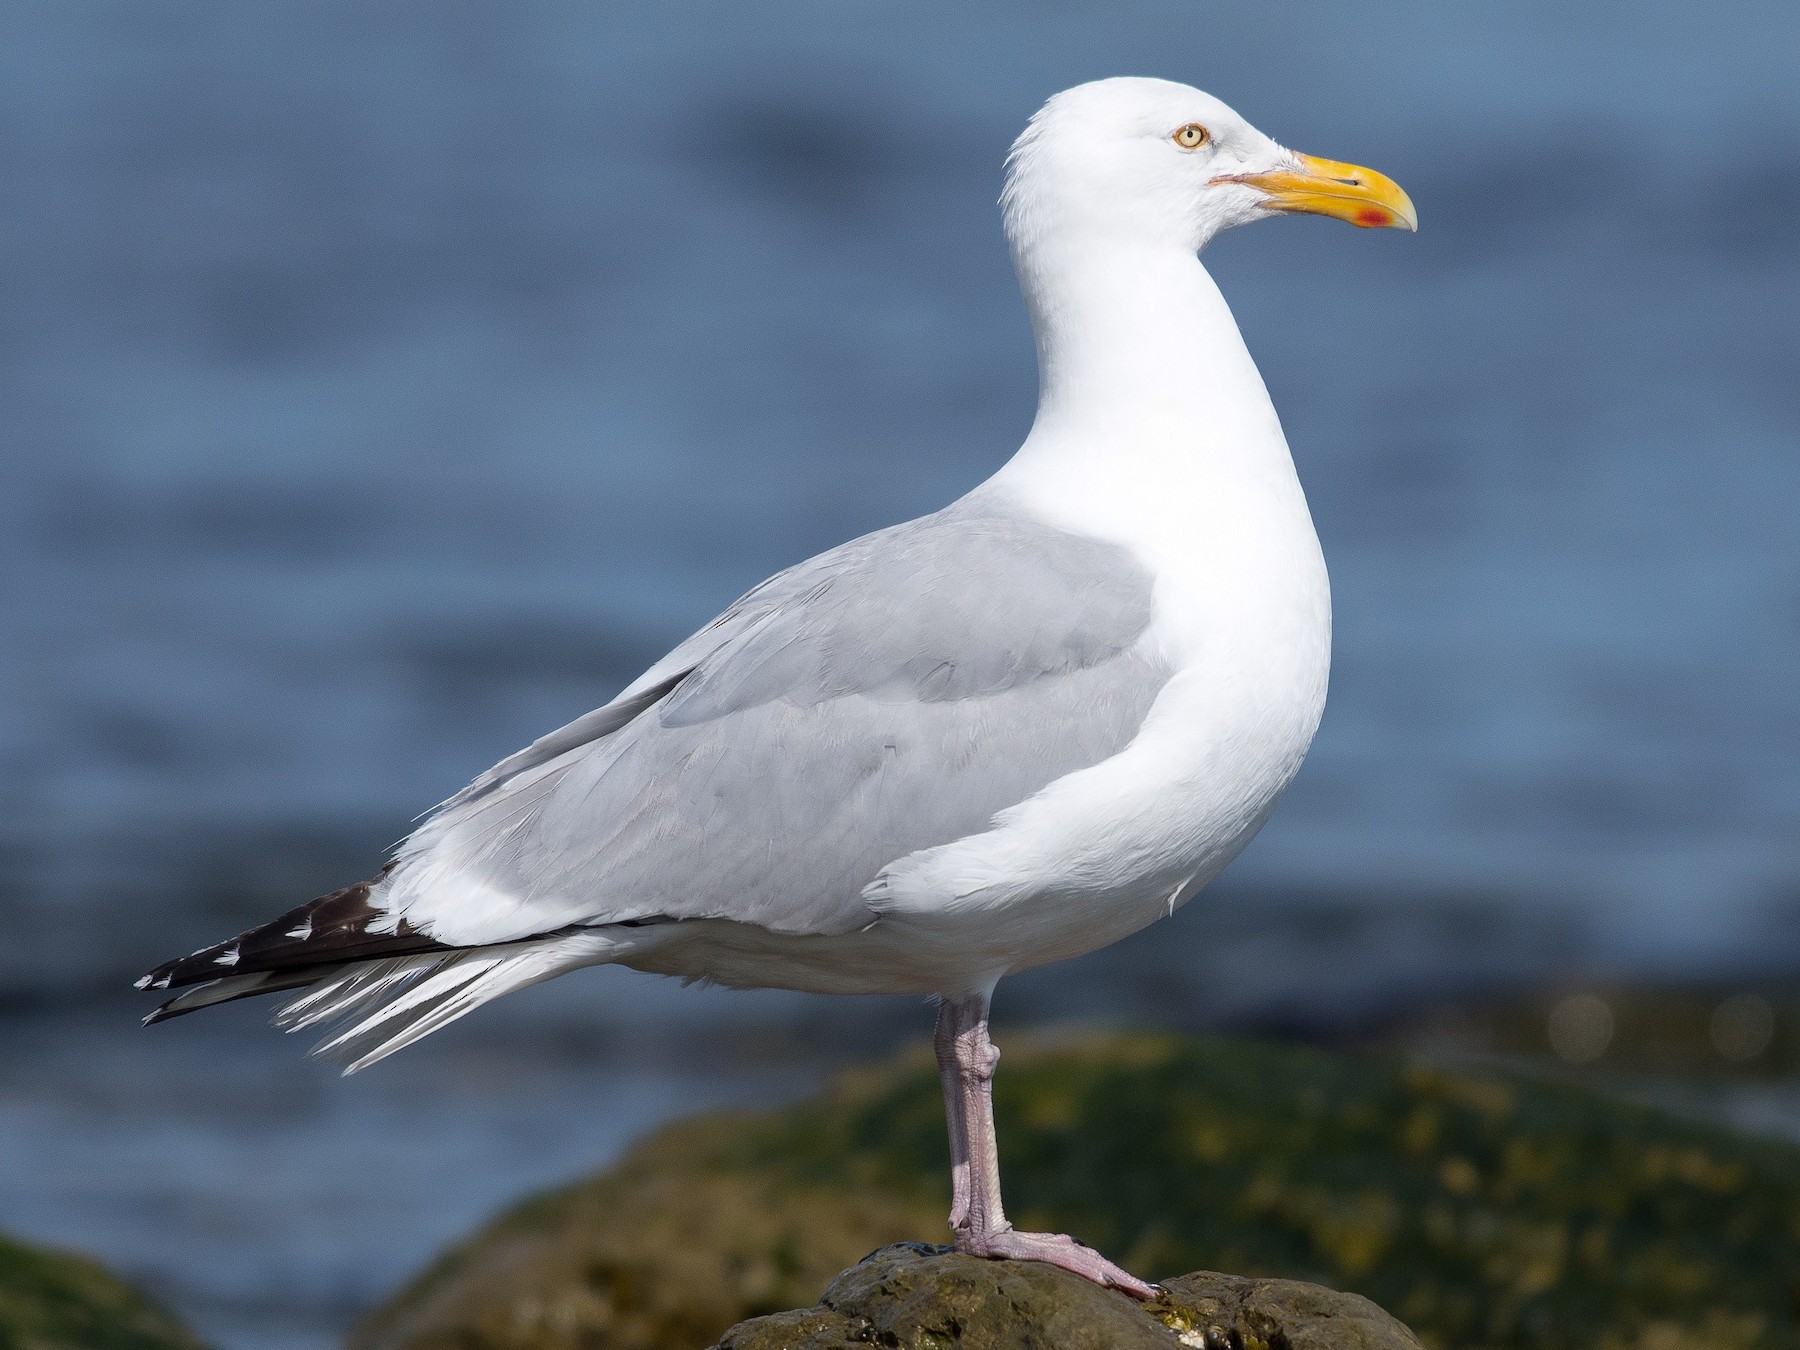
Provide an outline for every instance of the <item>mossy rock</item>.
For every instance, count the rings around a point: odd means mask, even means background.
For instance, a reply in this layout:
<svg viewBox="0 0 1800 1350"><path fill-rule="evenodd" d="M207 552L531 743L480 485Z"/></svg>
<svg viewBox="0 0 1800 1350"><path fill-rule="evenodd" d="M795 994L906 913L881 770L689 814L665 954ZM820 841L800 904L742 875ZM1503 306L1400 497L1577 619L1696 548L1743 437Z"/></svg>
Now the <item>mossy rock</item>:
<svg viewBox="0 0 1800 1350"><path fill-rule="evenodd" d="M42 1249L0 1236L0 1350L203 1350L203 1343L152 1301L85 1256Z"/></svg>
<svg viewBox="0 0 1800 1350"><path fill-rule="evenodd" d="M1217 1350L1421 1350L1410 1330L1364 1298L1310 1284L1199 1272L1170 1279L1157 1302L1142 1303L1045 1264L1011 1261L988 1261L914 1243L879 1250L834 1280L816 1307L750 1320L726 1332L715 1350L854 1350L872 1345L918 1350Z"/></svg>
<svg viewBox="0 0 1800 1350"><path fill-rule="evenodd" d="M1198 1269L1307 1281L1364 1295L1403 1318L1427 1346L1459 1350L1758 1350L1800 1343L1800 1150L1674 1119L1575 1088L1257 1042L1114 1035L1007 1049L995 1090L1009 1214L1017 1224L1072 1232L1147 1279ZM937 1076L926 1054L844 1077L825 1096L776 1112L698 1118L659 1132L603 1175L528 1202L449 1254L352 1335L353 1350L670 1350L707 1345L740 1319L810 1304L836 1272L884 1243L945 1235L947 1154Z"/></svg>
<svg viewBox="0 0 1800 1350"><path fill-rule="evenodd" d="M944 1226L935 1205L877 1191L856 1199L839 1186L812 1186L771 1169L735 1169L721 1157L742 1131L761 1127L757 1119L713 1116L664 1129L594 1180L529 1201L441 1259L396 1301L368 1318L351 1336L351 1347L438 1347L459 1350L586 1350L590 1347L701 1347L736 1321L809 1303L845 1264L872 1249Z"/></svg>

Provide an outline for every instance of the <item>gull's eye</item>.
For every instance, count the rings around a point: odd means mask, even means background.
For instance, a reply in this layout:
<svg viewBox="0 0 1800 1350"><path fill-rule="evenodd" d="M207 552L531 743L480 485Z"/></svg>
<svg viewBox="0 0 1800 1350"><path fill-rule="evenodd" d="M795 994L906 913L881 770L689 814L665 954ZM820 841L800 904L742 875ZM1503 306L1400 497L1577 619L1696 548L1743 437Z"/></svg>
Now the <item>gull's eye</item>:
<svg viewBox="0 0 1800 1350"><path fill-rule="evenodd" d="M1205 127L1197 123L1190 123L1182 126L1173 133L1172 138L1177 145L1186 150L1196 149L1208 142L1209 134Z"/></svg>

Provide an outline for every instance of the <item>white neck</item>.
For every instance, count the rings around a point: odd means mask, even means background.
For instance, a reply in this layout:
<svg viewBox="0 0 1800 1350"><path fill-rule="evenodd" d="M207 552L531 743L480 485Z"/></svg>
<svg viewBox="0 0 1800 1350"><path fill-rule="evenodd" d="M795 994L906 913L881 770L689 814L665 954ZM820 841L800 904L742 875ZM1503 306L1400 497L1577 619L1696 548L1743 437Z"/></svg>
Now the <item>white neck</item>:
<svg viewBox="0 0 1800 1350"><path fill-rule="evenodd" d="M1227 305L1196 256L1176 246L1081 248L1078 241L1040 239L1014 253L1040 353L1040 401L1032 430L1014 457L977 492L998 492L1043 519L1132 547L1192 608L1212 611L1271 600L1271 586L1309 605L1323 601L1326 585L1312 525L1277 416Z"/></svg>
<svg viewBox="0 0 1800 1350"><path fill-rule="evenodd" d="M1291 470L1291 459L1265 388L1218 287L1195 256L1177 247L1083 249L1044 240L1014 258L1037 340L1040 376L1040 404L1031 433L1005 471L1043 472L1049 461L1077 455L1109 478L1155 471L1151 461L1173 459L1167 469L1206 466L1214 472Z"/></svg>

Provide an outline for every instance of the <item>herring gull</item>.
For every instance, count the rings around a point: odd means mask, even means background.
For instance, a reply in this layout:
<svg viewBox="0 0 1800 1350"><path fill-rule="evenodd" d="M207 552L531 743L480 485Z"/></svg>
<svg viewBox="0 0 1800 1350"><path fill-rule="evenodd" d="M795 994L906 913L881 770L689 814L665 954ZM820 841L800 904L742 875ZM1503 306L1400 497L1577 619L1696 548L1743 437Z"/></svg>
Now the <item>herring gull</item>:
<svg viewBox="0 0 1800 1350"><path fill-rule="evenodd" d="M1100 949L1171 913L1213 878L1265 822L1313 739L1326 694L1330 625L1327 573L1277 415L1228 308L1197 254L1220 230L1281 213L1317 213L1369 227L1416 228L1411 201L1379 173L1286 150L1212 96L1175 82L1121 77L1085 84L1050 98L1011 147L1000 206L1037 343L1041 399L1028 437L994 476L943 510L845 543L761 583L605 704L500 762L431 814L378 875L149 973L139 987L184 989L148 1021L249 995L301 990L277 1015L290 1028L335 1024L321 1047L361 1069L496 997L580 967L608 963L730 986L937 997L936 1039L951 1141L954 1245L979 1256L1045 1260L1141 1298L1152 1288L1068 1236L1015 1231L1002 1210L990 1087L998 1055L988 1035L989 998L1004 975Z"/></svg>

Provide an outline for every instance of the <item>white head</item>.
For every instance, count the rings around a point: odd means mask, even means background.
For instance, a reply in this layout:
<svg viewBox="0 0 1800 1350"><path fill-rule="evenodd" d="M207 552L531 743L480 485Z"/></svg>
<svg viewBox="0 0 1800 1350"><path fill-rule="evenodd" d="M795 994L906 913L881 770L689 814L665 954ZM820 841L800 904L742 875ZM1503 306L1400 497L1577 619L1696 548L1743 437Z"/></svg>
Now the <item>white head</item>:
<svg viewBox="0 0 1800 1350"><path fill-rule="evenodd" d="M1149 78L1112 78L1080 85L1051 97L1012 146L1002 200L1008 238L1019 252L1052 238L1075 237L1089 243L1166 244L1195 252L1221 230L1275 213L1302 212L1329 215L1364 227L1416 228L1416 215L1406 194L1388 178L1357 166L1317 159L1285 149L1214 97L1188 86Z"/></svg>

